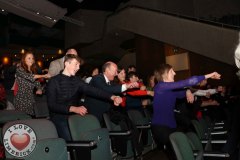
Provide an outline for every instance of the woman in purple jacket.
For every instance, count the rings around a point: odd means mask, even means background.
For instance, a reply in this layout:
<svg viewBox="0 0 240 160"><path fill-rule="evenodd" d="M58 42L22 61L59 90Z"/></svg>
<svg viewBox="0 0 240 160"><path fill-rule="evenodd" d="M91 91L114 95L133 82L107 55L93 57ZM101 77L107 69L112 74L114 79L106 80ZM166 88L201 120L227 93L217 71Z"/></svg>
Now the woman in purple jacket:
<svg viewBox="0 0 240 160"><path fill-rule="evenodd" d="M177 98L182 98L187 97L188 102L191 102L195 99L190 91L183 88L195 85L201 81L209 78L216 79L220 79L221 75L215 72L201 76L194 76L187 79L176 82L174 82L174 77L176 74L173 69L171 65L167 64L161 64L159 68L154 72L155 77L158 82L155 86L154 89L153 111L152 124L152 131L159 148L160 147L169 144L169 135L176 130L176 122L174 114L175 103Z"/></svg>

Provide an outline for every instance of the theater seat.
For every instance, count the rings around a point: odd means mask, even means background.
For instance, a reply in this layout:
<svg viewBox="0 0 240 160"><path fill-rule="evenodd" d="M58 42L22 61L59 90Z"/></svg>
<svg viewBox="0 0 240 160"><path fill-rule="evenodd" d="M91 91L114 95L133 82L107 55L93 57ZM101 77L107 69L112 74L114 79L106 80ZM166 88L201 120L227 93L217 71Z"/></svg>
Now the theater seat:
<svg viewBox="0 0 240 160"><path fill-rule="evenodd" d="M132 144L131 140L132 136L132 131L130 130L122 130L120 126L120 124L116 124L111 121L109 115L106 113L103 114L104 121L109 132L109 133L111 140L111 147L113 152L117 154L117 158L122 159L133 159L135 155L135 149Z"/></svg>
<svg viewBox="0 0 240 160"><path fill-rule="evenodd" d="M171 134L170 134L169 138L174 150L177 160L202 160L203 156L203 152L201 151L199 151L197 157L195 158L191 147L189 142L188 139L184 133L180 132L175 132Z"/></svg>
<svg viewBox="0 0 240 160"><path fill-rule="evenodd" d="M0 123L2 126L7 122L17 120L27 119L31 119L31 116L23 112L15 110L0 110Z"/></svg>
<svg viewBox="0 0 240 160"><path fill-rule="evenodd" d="M6 158L11 159L39 160L51 160L55 159L62 160L67 160L68 158L66 143L63 139L59 138L56 129L54 125L51 121L44 119L28 119L26 120L19 120L8 122L4 125L2 131L4 139L3 140L5 148ZM19 156L20 154L25 155L20 157ZM33 147L35 143L35 148Z"/></svg>
<svg viewBox="0 0 240 160"><path fill-rule="evenodd" d="M15 110L0 110L0 135L1 139L0 140L0 144L2 144L2 128L5 123L16 120L29 119L33 118L29 115L23 112Z"/></svg>
<svg viewBox="0 0 240 160"><path fill-rule="evenodd" d="M193 120L191 121L197 135L203 144L207 144L210 140L210 145L211 143L214 148L221 148L222 145L226 143L226 138L227 132L225 131L215 131L207 130L207 133L202 126L199 121L195 120Z"/></svg>
<svg viewBox="0 0 240 160"><path fill-rule="evenodd" d="M148 118L143 115L144 114L139 111L140 110L136 110L132 109L127 111L129 117L133 123L140 131L140 137L138 138L142 139L144 145L144 149L143 154L144 154L156 148L156 145L154 140L153 137L151 130L151 126Z"/></svg>
<svg viewBox="0 0 240 160"><path fill-rule="evenodd" d="M95 116L88 114L84 116L77 115L73 115L69 116L68 123L69 121L69 127L73 142L86 141L94 141L92 142L97 144L96 145L92 147L90 147L91 151L89 152L91 153L90 157L88 156L86 148L84 149L85 150L81 149L78 150L78 154L77 153L72 157L76 157L74 159L78 160L80 159L89 160L87 159L94 160L110 160L112 156L111 155L110 146L110 142L108 130L105 128L101 128L100 124L98 120Z"/></svg>
<svg viewBox="0 0 240 160"><path fill-rule="evenodd" d="M227 159L231 156L227 153L225 153L221 151L217 151L213 150L212 149L210 142L208 144L207 143L203 149L203 146L199 138L196 134L197 133L191 132L187 132L189 133L186 133L187 138L188 136L189 142L192 148L194 153L198 152L199 151L203 151L203 155L204 159L218 159L216 158L220 159L224 159L223 158Z"/></svg>

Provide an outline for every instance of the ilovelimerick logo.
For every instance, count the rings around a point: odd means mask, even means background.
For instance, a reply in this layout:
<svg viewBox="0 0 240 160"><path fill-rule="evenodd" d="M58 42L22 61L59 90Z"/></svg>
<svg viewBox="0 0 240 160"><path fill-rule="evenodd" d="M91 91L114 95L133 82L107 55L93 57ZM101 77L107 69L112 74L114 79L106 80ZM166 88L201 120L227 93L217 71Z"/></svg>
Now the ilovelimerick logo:
<svg viewBox="0 0 240 160"><path fill-rule="evenodd" d="M7 152L13 156L16 157L25 157L32 153L32 152L35 148L36 144L36 135L33 129L27 125L25 124L14 124L14 125L8 128L4 134L3 140L4 146Z"/></svg>

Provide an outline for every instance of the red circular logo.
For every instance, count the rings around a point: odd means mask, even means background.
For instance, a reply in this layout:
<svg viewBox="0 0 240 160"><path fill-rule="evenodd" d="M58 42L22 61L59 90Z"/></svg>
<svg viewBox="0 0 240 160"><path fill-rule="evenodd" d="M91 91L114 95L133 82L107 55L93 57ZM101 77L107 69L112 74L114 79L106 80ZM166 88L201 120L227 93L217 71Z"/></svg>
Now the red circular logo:
<svg viewBox="0 0 240 160"><path fill-rule="evenodd" d="M32 153L36 145L36 135L32 128L27 125L23 124L15 124L7 129L4 134L3 140L4 146L7 152L13 156L16 157L25 157Z"/></svg>

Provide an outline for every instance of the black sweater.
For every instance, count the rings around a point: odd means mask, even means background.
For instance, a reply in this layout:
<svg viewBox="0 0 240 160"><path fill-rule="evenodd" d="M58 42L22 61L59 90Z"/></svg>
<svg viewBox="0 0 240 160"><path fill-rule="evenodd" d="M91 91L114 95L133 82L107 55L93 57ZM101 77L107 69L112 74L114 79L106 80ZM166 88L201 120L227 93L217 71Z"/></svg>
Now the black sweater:
<svg viewBox="0 0 240 160"><path fill-rule="evenodd" d="M94 87L93 87L82 81L80 77L75 76L71 76L71 77L61 74L58 75L53 77L49 80L47 87L47 100L50 113L60 114L67 115L69 114L69 110L70 106L80 106L80 99L83 94L92 96L98 98L110 100L111 96L112 95L108 93Z"/></svg>

